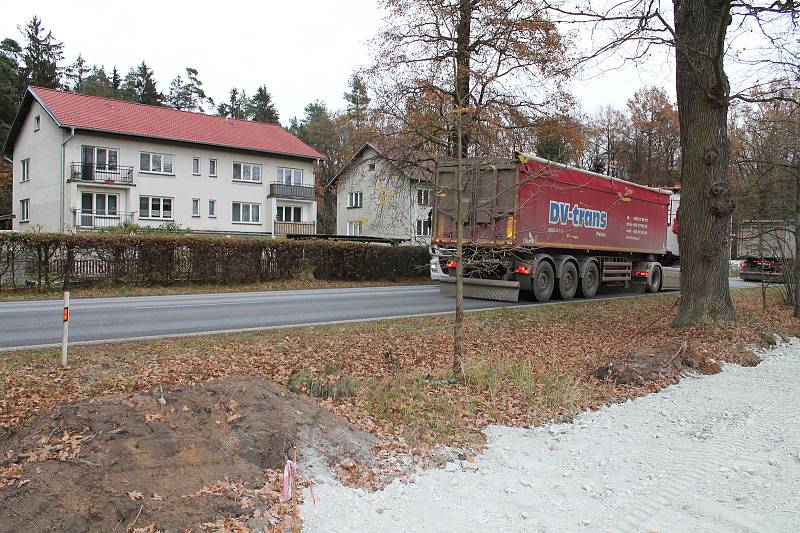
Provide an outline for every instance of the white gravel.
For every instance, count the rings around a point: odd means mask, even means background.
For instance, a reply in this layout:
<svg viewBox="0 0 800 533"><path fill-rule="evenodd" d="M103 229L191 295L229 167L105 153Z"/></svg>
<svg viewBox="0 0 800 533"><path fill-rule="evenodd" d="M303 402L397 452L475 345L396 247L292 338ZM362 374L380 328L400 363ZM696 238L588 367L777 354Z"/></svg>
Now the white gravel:
<svg viewBox="0 0 800 533"><path fill-rule="evenodd" d="M413 484L394 483L377 494L345 488L333 481L316 486L316 509L307 496L302 511L307 532L431 532L630 531L757 531L800 532L800 342L795 341L762 354L766 359L754 369L727 364L719 375L687 378L661 392L576 417L573 423L526 429L493 426L487 429L488 449L472 464L460 462L446 468L420 472Z"/></svg>

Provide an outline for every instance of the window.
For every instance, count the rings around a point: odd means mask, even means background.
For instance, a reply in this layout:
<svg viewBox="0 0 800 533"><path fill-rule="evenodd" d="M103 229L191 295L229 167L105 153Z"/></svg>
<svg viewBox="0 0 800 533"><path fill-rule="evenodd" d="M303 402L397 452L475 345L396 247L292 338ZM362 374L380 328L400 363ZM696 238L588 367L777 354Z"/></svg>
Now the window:
<svg viewBox="0 0 800 533"><path fill-rule="evenodd" d="M425 206L431 205L431 193L432 193L431 189L421 188L417 188L417 204Z"/></svg>
<svg viewBox="0 0 800 533"><path fill-rule="evenodd" d="M302 212L301 207L295 206L286 206L278 205L277 208L276 220L284 222L301 222Z"/></svg>
<svg viewBox="0 0 800 533"><path fill-rule="evenodd" d="M200 199L196 198L192 198L192 216L197 217L201 216L200 215Z"/></svg>
<svg viewBox="0 0 800 533"><path fill-rule="evenodd" d="M81 209L84 214L106 216L114 216L118 215L118 194L94 193L81 193Z"/></svg>
<svg viewBox="0 0 800 533"><path fill-rule="evenodd" d="M215 200L211 199L208 202L208 217L213 218L217 217L216 216L215 211Z"/></svg>
<svg viewBox="0 0 800 533"><path fill-rule="evenodd" d="M350 221L347 225L347 234L350 236L362 236L362 221Z"/></svg>
<svg viewBox="0 0 800 533"><path fill-rule="evenodd" d="M192 174L195 175L200 175L200 158L196 157L192 159Z"/></svg>
<svg viewBox="0 0 800 533"><path fill-rule="evenodd" d="M260 223L260 215L259 217L260 204L239 202L233 202L232 207L232 221L238 223L247 223L256 224Z"/></svg>
<svg viewBox="0 0 800 533"><path fill-rule="evenodd" d="M428 219L418 219L416 222L416 236L422 236L427 237L431 236L431 221Z"/></svg>
<svg viewBox="0 0 800 533"><path fill-rule="evenodd" d="M140 196L139 217L145 219L156 219L171 220L173 217L172 209L173 199L165 197Z"/></svg>
<svg viewBox="0 0 800 533"><path fill-rule="evenodd" d="M103 171L117 172L118 168L119 154L117 149L83 145L81 148L81 155L84 179L92 179L94 175L94 170Z"/></svg>
<svg viewBox="0 0 800 533"><path fill-rule="evenodd" d="M20 222L29 222L29 199L20 200Z"/></svg>
<svg viewBox="0 0 800 533"><path fill-rule="evenodd" d="M262 165L257 164L238 162L233 162L233 181L240 181L261 183Z"/></svg>
<svg viewBox="0 0 800 533"><path fill-rule="evenodd" d="M348 194L348 208L359 208L363 206L363 192L352 192Z"/></svg>
<svg viewBox="0 0 800 533"><path fill-rule="evenodd" d="M277 172L277 182L281 184L292 185L302 185L302 178L303 174L301 169L278 167Z"/></svg>
<svg viewBox="0 0 800 533"><path fill-rule="evenodd" d="M39 131L41 122L40 115L36 115L34 119L34 131Z"/></svg>
<svg viewBox="0 0 800 533"><path fill-rule="evenodd" d="M209 176L212 177L217 177L217 160L215 159L210 159L209 162Z"/></svg>
<svg viewBox="0 0 800 533"><path fill-rule="evenodd" d="M174 175L174 155L154 153L144 152L140 152L140 171L152 173Z"/></svg>
<svg viewBox="0 0 800 533"><path fill-rule="evenodd" d="M25 159L21 161L21 177L20 182L26 182L30 180L30 176L29 172L30 168L30 159Z"/></svg>
<svg viewBox="0 0 800 533"><path fill-rule="evenodd" d="M373 171L376 169L376 165L374 162L370 162L368 165L368 169L369 171Z"/></svg>

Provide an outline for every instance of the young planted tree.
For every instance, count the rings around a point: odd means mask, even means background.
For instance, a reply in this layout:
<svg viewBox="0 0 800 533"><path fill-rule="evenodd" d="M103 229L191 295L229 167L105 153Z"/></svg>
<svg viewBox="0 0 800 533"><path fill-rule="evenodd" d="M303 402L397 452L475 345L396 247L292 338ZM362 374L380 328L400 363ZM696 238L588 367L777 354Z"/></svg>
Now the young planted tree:
<svg viewBox="0 0 800 533"><path fill-rule="evenodd" d="M429 154L452 157L458 160L455 190L456 198L456 308L452 370L456 380L463 378L463 224L468 210L463 196L465 185L465 159L471 155L496 154L510 155L520 138L530 138L530 130L543 111L553 111L552 102L569 102L561 86L569 72L563 67L567 44L535 0L384 0L389 25L374 42L375 65L367 72L376 83L377 109L400 135L415 140L414 147Z"/></svg>
<svg viewBox="0 0 800 533"><path fill-rule="evenodd" d="M681 253L681 298L673 325L677 327L712 321L730 321L736 318L730 294L728 276L731 224L734 203L729 172L730 148L728 133L728 110L732 100L746 98L745 91L732 91L725 64L736 58L746 63L750 72L783 67L788 57L796 57L794 33L800 5L792 1L672 0L624 0L612 3L592 1L545 2L552 12L560 15L564 23L586 22L593 25L594 46L583 59L588 60L622 51L630 61L644 60L658 44L670 46L674 51L680 132L682 197L678 215L680 222L679 242ZM736 47L733 37L747 33L764 35L767 52L760 46Z"/></svg>

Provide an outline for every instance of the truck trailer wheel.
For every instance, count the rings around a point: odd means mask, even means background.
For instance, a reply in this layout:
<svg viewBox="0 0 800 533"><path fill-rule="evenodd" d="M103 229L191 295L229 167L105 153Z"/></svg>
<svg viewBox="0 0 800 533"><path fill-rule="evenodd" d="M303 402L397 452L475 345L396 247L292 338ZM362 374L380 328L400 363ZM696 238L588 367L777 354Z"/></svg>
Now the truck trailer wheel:
<svg viewBox="0 0 800 533"><path fill-rule="evenodd" d="M561 299L565 300L569 300L573 298L577 292L579 281L577 269L573 262L566 262L562 268L561 276L558 279L558 292Z"/></svg>
<svg viewBox="0 0 800 533"><path fill-rule="evenodd" d="M579 296L586 298L591 298L595 296L599 287L600 278L599 277L599 272L596 263L590 262L586 267L583 278L581 280L579 288Z"/></svg>
<svg viewBox="0 0 800 533"><path fill-rule="evenodd" d="M549 261L543 260L538 263L531 281L535 299L540 302L545 302L549 300L553 292L555 283L554 270L552 265Z"/></svg>
<svg viewBox="0 0 800 533"><path fill-rule="evenodd" d="M649 280L645 287L645 291L649 293L655 293L660 291L662 284L662 273L660 268L656 266L653 270Z"/></svg>

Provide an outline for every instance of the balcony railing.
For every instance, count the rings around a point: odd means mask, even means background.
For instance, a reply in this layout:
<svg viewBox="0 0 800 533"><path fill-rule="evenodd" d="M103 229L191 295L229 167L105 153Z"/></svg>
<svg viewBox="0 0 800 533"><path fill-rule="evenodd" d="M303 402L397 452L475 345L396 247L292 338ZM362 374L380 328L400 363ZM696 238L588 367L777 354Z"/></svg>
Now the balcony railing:
<svg viewBox="0 0 800 533"><path fill-rule="evenodd" d="M89 229L97 229L114 227L119 226L127 222L133 222L134 212L105 211L95 210L73 209L73 223L76 228Z"/></svg>
<svg viewBox="0 0 800 533"><path fill-rule="evenodd" d="M316 222L292 222L274 221L273 226L273 232L277 235L295 234L306 235L312 235L316 234Z"/></svg>
<svg viewBox="0 0 800 533"><path fill-rule="evenodd" d="M89 181L94 182L123 185L133 185L133 166L99 165L89 163L73 162L71 166L70 178L74 180Z"/></svg>
<svg viewBox="0 0 800 533"><path fill-rule="evenodd" d="M315 194L314 187L302 185L293 185L275 182L270 184L270 196L275 197L286 197L308 199L315 199Z"/></svg>

